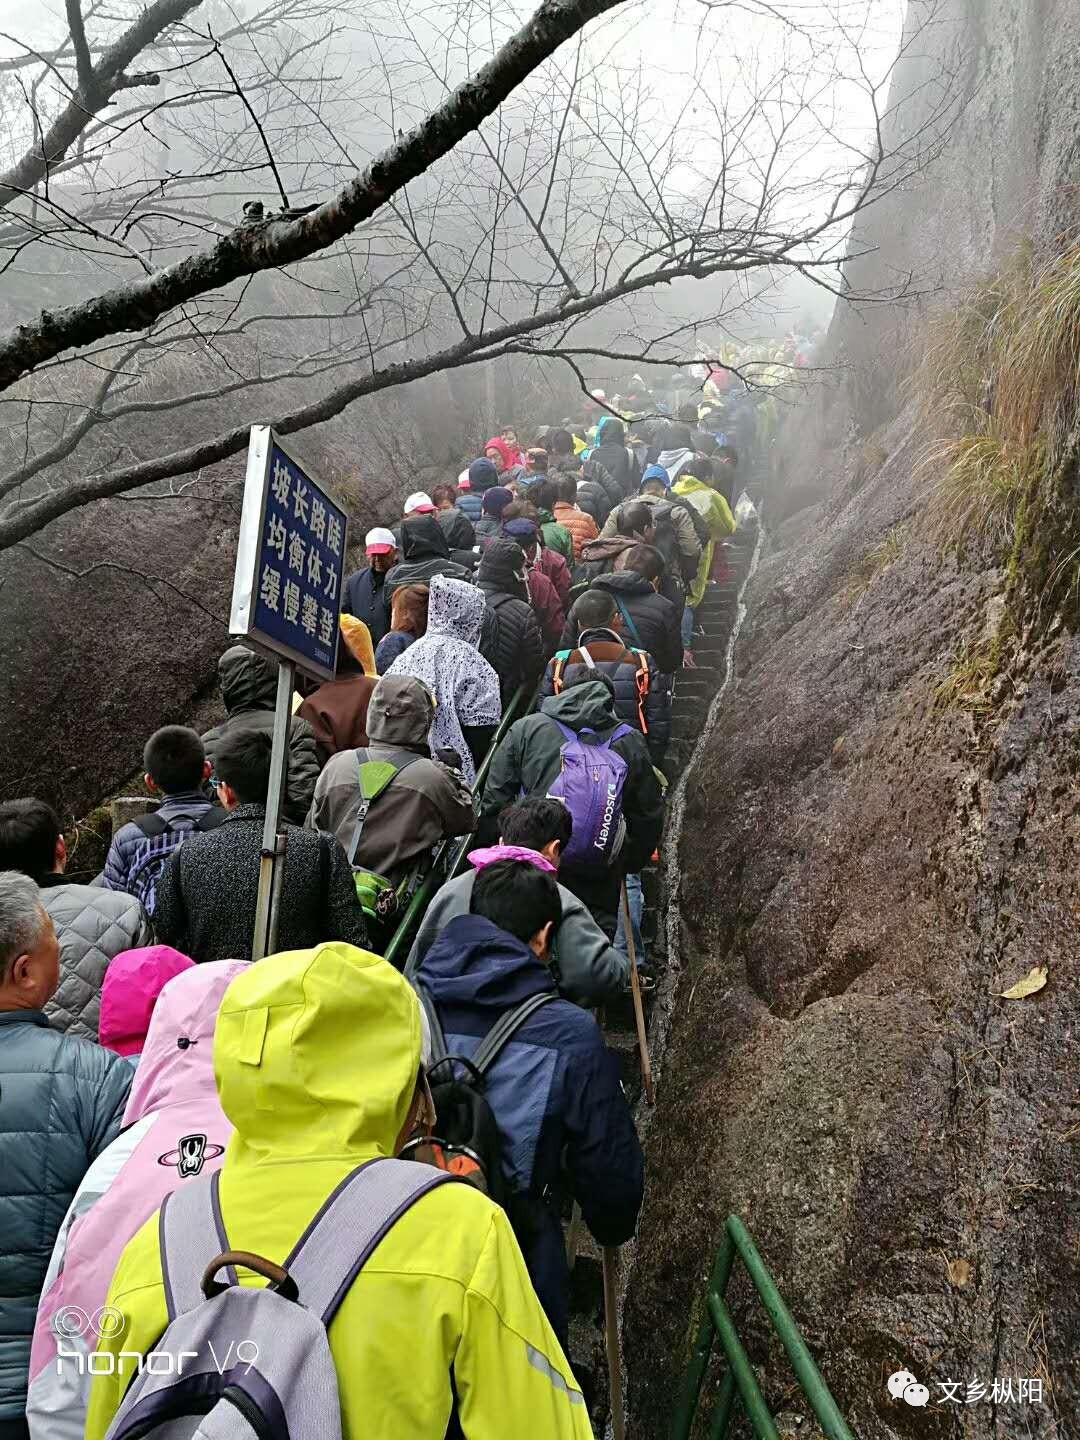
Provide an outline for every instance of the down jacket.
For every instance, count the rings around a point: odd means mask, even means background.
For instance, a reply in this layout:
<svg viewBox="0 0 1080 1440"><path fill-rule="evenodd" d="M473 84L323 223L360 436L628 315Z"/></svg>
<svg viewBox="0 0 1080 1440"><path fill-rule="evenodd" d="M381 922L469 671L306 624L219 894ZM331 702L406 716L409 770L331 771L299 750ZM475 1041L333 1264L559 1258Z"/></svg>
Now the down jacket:
<svg viewBox="0 0 1080 1440"><path fill-rule="evenodd" d="M670 736L672 702L669 683L660 676L654 658L642 649L630 649L614 631L604 628L583 631L576 648L559 650L546 669L540 692L541 698L564 693L569 686L588 672L598 672L612 681L615 693L615 712L618 720L639 730L645 735L653 764L659 764L665 755ZM585 649L592 663L581 653Z"/></svg>
<svg viewBox="0 0 1080 1440"><path fill-rule="evenodd" d="M573 547L573 559L575 563L580 560L582 548L586 543L597 538L599 533L597 525L593 517L579 506L562 501L557 501L553 512L557 521L570 533Z"/></svg>
<svg viewBox="0 0 1080 1440"><path fill-rule="evenodd" d="M681 609L655 591L651 583L638 573L626 570L600 576L593 580L592 588L607 591L615 600L622 618L622 633L625 644L646 650L653 658L662 674L671 675L682 666L682 645L680 629ZM560 648L572 647L578 637L572 619L568 618L561 640Z"/></svg>
<svg viewBox="0 0 1080 1440"><path fill-rule="evenodd" d="M31 1342L38 1302L55 1240L72 1199L89 1165L117 1135L133 1072L127 1061L85 1040L65 1036L50 1027L44 1011L24 1010L0 1013L0 1086L4 1101L0 1151L0 1377L0 1422L21 1419L25 1407Z"/></svg>
<svg viewBox="0 0 1080 1440"><path fill-rule="evenodd" d="M213 763L216 747L223 737L237 729L256 730L272 737L276 701L277 667L268 659L242 645L230 647L220 658L218 668L221 694L227 713L227 720L207 732L202 737L208 759ZM291 721L286 785L285 818L295 823L302 823L309 806L320 767L314 731L308 723L294 715Z"/></svg>
<svg viewBox="0 0 1080 1440"><path fill-rule="evenodd" d="M149 922L140 901L126 893L93 886L66 882L61 874L39 877L42 904L53 920L60 945L60 980L56 993L44 1008L54 1029L97 1041L101 990L107 966L120 952L147 945L151 937Z"/></svg>
<svg viewBox="0 0 1080 1440"><path fill-rule="evenodd" d="M434 514L415 514L402 521L400 561L388 572L386 579L386 592L389 597L400 586L415 584L426 584L436 575L471 581L472 573L468 566L453 560L446 532Z"/></svg>
<svg viewBox="0 0 1080 1440"><path fill-rule="evenodd" d="M482 556L477 574L478 585L486 600L487 608L479 649L499 676L501 697L504 709L520 684L535 686L543 670L545 654L544 641L539 622L527 598L522 550L513 542L504 538L491 541Z"/></svg>

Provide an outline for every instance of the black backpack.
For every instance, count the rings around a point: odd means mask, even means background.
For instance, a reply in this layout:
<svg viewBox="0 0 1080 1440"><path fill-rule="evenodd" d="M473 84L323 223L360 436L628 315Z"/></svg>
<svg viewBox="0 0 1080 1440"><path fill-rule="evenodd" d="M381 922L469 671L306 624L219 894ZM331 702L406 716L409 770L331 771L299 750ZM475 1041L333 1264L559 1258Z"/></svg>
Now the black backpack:
<svg viewBox="0 0 1080 1440"><path fill-rule="evenodd" d="M551 991L533 996L503 1014L483 1038L473 1058L449 1055L434 1003L420 981L413 982L429 1023L432 1055L428 1076L436 1111L436 1121L432 1135L411 1138L400 1152L400 1158L417 1160L460 1177L506 1209L509 1196L501 1161L501 1150L495 1117L484 1094L487 1073L514 1033L538 1008L560 997Z"/></svg>
<svg viewBox="0 0 1080 1440"><path fill-rule="evenodd" d="M156 886L166 863L189 835L214 830L227 819L229 812L215 804L197 816L186 813L178 813L165 820L157 811L131 821L149 841L168 834L176 837L174 843L156 851L151 843L128 873L126 889L140 900L147 914L152 916L156 900Z"/></svg>

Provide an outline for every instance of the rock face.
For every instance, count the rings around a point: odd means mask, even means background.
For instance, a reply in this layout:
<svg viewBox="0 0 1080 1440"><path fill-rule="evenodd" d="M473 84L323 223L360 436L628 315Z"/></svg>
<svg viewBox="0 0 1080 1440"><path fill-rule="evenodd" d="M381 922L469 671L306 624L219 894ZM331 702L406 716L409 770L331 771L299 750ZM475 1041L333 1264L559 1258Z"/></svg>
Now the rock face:
<svg viewBox="0 0 1080 1440"><path fill-rule="evenodd" d="M917 335L918 315L837 316L829 343L857 365L853 380L818 409L820 500L777 524L799 502L773 496L771 548L752 586L734 682L688 791L677 896L683 966L648 1149L649 1189L625 1318L634 1435L665 1434L724 1217L734 1210L746 1221L858 1437L1066 1436L1080 1411L1080 1212L1075 1181L1080 1140L1080 638L1054 626L1013 664L1010 682L974 709L963 702L962 654L996 618L1004 575L992 564L944 557L924 533L923 438L887 364L898 332ZM1080 14L1072 4L969 3L946 6L967 55L968 107L948 150L920 189L879 207L855 235L856 249L882 242L875 265L918 267L930 253L949 285L996 259L1022 230L1051 248L1077 192L1061 193L1062 176L1080 171ZM739 1270L728 1295L773 1410L791 1409L792 1368ZM931 1389L930 1407L918 1410L889 1395L886 1378L906 1367ZM1048 968L1047 986L1024 1000L999 997L1037 965ZM1019 1403L1019 1379L1042 1381L1042 1403ZM895 83L914 88L926 63L910 61ZM806 476L805 450L786 472ZM1011 1379L1013 1399L992 1389ZM864 463L871 430L876 462Z"/></svg>

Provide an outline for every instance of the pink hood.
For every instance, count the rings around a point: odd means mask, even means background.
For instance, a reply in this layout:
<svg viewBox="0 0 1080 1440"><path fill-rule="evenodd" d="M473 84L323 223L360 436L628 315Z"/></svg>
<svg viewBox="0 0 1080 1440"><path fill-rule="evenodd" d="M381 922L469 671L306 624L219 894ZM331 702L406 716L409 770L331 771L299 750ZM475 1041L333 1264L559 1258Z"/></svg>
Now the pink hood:
<svg viewBox="0 0 1080 1440"><path fill-rule="evenodd" d="M529 848L519 846L499 844L491 847L478 849L469 853L467 857L470 863L478 871L501 861L508 860L530 864L547 873L556 874L558 869L541 853Z"/></svg>
<svg viewBox="0 0 1080 1440"><path fill-rule="evenodd" d="M163 987L178 974L194 965L194 961L168 945L156 945L120 952L108 965L102 986L99 1028L99 1040L103 1046L123 1056L135 1056L142 1051L156 1001Z"/></svg>
<svg viewBox="0 0 1080 1440"><path fill-rule="evenodd" d="M164 1197L186 1178L219 1169L232 1129L220 1106L213 1071L213 1042L216 1020L226 989L250 962L222 961L190 966L166 984L155 1007L123 1121L124 1129L91 1166L61 1227L40 1302L32 1345L30 1405L35 1414L50 1416L51 1434L61 1435L52 1418L64 1415L77 1421L86 1398L71 1391L78 1366L55 1366L56 1343L52 1322L59 1309L74 1305L90 1316L105 1303L113 1271L126 1244L160 1206Z"/></svg>
<svg viewBox="0 0 1080 1440"><path fill-rule="evenodd" d="M507 441L500 436L496 436L487 441L484 448L485 455L489 449L496 449L502 457L504 462L504 470L513 468L514 465L518 463L515 457L513 449Z"/></svg>

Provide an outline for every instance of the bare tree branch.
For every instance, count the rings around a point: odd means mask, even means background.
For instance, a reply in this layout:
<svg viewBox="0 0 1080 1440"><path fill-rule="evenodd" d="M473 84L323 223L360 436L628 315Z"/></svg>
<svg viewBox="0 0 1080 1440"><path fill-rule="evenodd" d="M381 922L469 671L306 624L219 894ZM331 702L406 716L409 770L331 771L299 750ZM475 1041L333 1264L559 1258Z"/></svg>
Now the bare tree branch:
<svg viewBox="0 0 1080 1440"><path fill-rule="evenodd" d="M51 167L64 156L96 114L107 104L117 89L122 87L126 67L167 28L197 6L202 0L155 0L114 44L110 46L87 73L85 81L80 73L79 89L46 132L11 169L0 175L0 208L7 206L17 197L31 190L49 175ZM128 77L127 84L156 83L155 76ZM80 30L82 21L78 0L68 0L69 17L73 10L78 12ZM79 67L81 72L90 56L85 53ZM84 33L81 41L84 52L86 44Z"/></svg>
<svg viewBox="0 0 1080 1440"><path fill-rule="evenodd" d="M423 120L371 163L334 198L300 219L237 227L211 247L141 280L122 285L76 305L44 313L35 323L19 326L0 338L0 388L6 388L21 376L66 349L90 343L109 335L142 329L173 307L243 276L294 262L329 246L349 233L459 142L501 103L536 67L588 21L620 4L623 0L544 0L529 21L486 63ZM198 0L159 0L155 8L191 9ZM46 163L43 156L33 181L20 176L5 182L25 189L41 177ZM55 147L47 136L41 149L50 155ZM61 155L78 131L58 147Z"/></svg>

